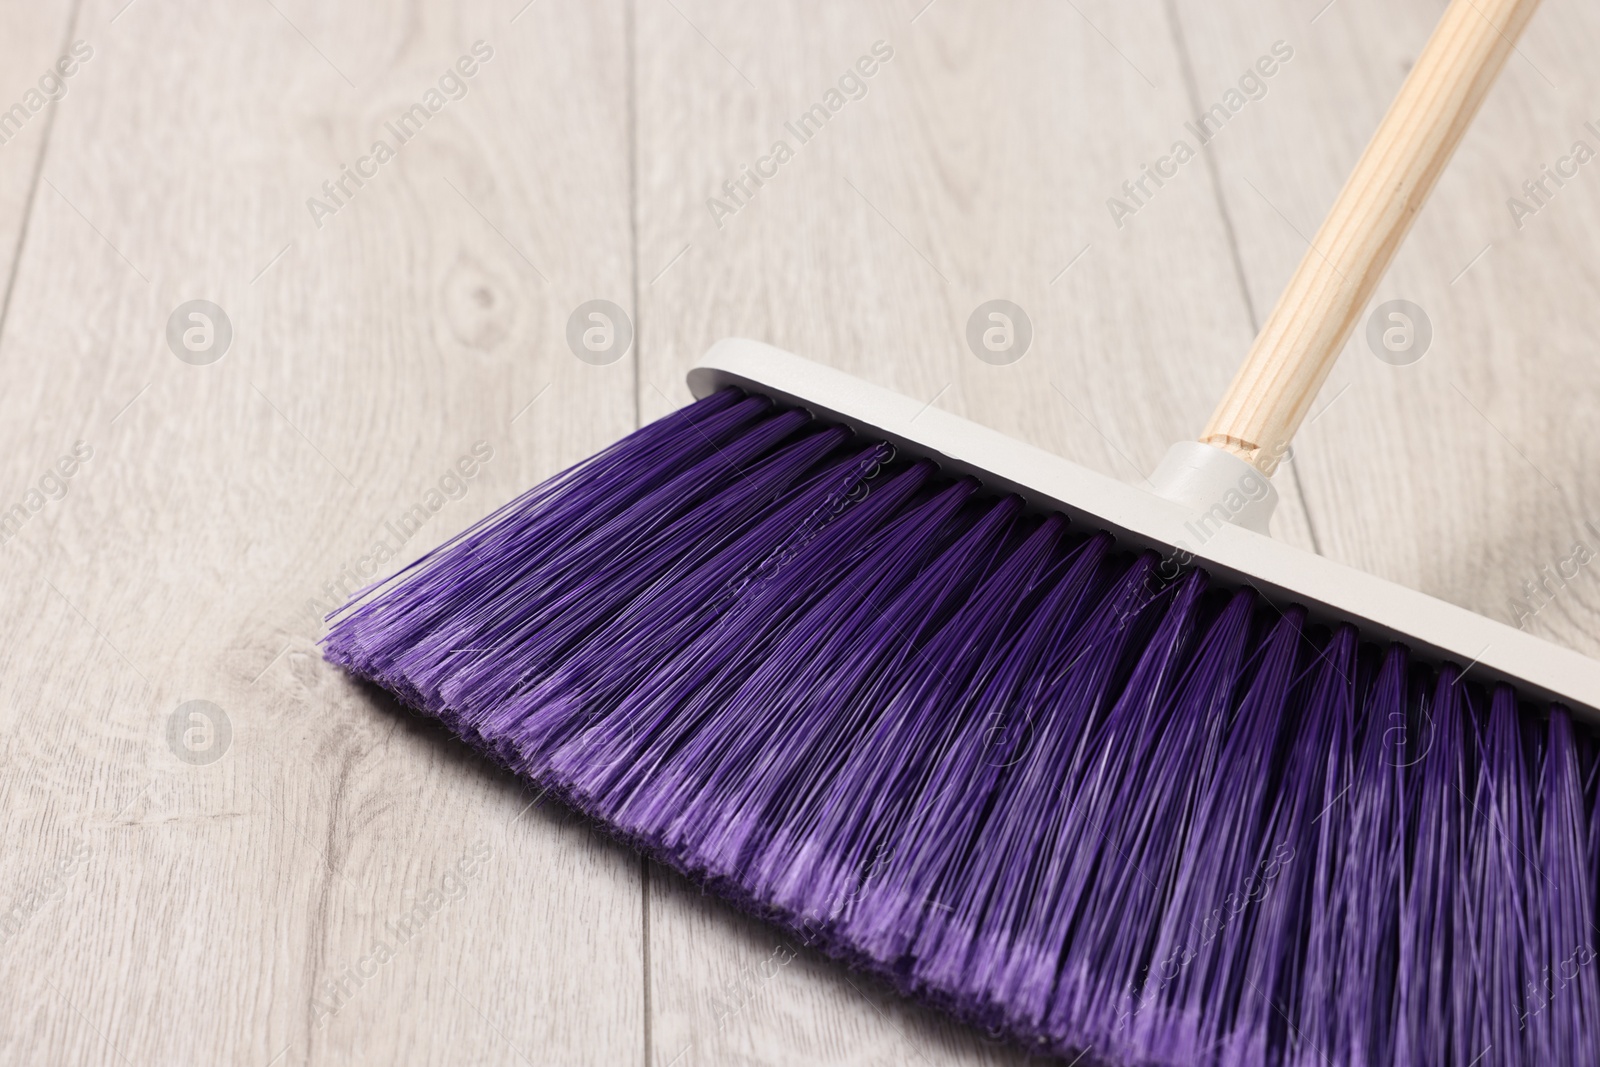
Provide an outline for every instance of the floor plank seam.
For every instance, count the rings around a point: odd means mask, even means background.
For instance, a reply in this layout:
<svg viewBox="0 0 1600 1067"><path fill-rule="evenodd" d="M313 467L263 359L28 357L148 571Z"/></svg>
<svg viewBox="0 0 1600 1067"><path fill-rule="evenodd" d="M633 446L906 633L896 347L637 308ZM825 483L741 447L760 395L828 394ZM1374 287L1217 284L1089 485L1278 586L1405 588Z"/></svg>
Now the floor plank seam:
<svg viewBox="0 0 1600 1067"><path fill-rule="evenodd" d="M1259 319L1248 284L1237 235L1222 185L1220 171L1213 153L1202 152L1203 161L1210 179L1219 214L1224 230L1239 289L1244 303L1252 338L1260 332ZM1183 77L1185 95L1191 111L1198 113L1201 105L1197 81L1187 42L1174 0L1163 1ZM1319 555L1323 554L1298 465L1290 461L1286 465L1295 484L1297 501L1311 541L1312 550Z"/></svg>
<svg viewBox="0 0 1600 1067"><path fill-rule="evenodd" d="M30 229L45 161L48 153L60 105L58 101L49 111L41 136L38 154L25 199L17 236L13 249L4 295L0 300L0 339L3 339L28 233ZM72 0L65 37L58 53L65 55L71 48L81 7L82 0Z"/></svg>

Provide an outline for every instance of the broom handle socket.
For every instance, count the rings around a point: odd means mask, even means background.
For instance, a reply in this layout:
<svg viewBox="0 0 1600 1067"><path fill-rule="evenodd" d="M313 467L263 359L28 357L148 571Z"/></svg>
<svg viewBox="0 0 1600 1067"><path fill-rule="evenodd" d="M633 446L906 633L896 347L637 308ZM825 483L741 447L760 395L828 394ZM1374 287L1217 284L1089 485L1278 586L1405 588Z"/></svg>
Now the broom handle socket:
<svg viewBox="0 0 1600 1067"><path fill-rule="evenodd" d="M1271 476L1381 278L1540 0L1452 0L1295 272L1199 440L1235 455Z"/></svg>

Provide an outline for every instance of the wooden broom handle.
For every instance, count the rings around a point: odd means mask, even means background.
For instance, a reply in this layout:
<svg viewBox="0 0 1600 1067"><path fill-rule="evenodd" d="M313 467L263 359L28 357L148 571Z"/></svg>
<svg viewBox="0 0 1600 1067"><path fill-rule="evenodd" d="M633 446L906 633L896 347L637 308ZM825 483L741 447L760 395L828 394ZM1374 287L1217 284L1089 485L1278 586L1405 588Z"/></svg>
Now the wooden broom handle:
<svg viewBox="0 0 1600 1067"><path fill-rule="evenodd" d="M1373 292L1540 0L1452 0L1322 225L1199 440L1238 455L1270 476L1307 412Z"/></svg>

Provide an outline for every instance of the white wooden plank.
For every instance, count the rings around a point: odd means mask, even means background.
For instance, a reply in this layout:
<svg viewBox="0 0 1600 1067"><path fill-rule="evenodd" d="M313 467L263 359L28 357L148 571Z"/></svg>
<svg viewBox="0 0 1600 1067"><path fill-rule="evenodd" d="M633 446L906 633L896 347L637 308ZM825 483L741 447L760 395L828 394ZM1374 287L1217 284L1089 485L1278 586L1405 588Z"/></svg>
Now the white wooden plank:
<svg viewBox="0 0 1600 1067"><path fill-rule="evenodd" d="M9 5L5 15L5 34L0 39L0 316L4 315L5 295L10 289L15 261L23 236L28 210L36 190L39 160L57 111L95 71L74 55L71 35L73 5L63 0L45 3ZM92 63L92 46L86 46Z"/></svg>
<svg viewBox="0 0 1600 1067"><path fill-rule="evenodd" d="M0 1046L5 1061L194 1063L636 1061L645 1047L639 859L554 812L532 808L519 786L321 663L310 600L386 536L398 560L412 557L531 484L633 428L633 365L588 366L565 349L565 320L579 301L631 290L624 7L547 1L516 19L502 4L425 4L398 15L383 5L134 5L111 23L119 3L87 3L81 19L96 30L95 69L59 112L36 206L1 356L15 385L0 397L0 452L28 454L30 473L82 437L95 456L4 550L3 718L8 869L26 890L80 843L91 853L0 954L8 1018ZM447 104L319 229L305 203L419 100L481 39L495 51ZM193 297L221 304L235 328L231 349L209 367L180 363L164 339L168 314ZM231 720L232 747L209 766L181 763L164 738L173 709L193 698L217 703ZM493 456L401 546L390 530L481 440ZM402 946L395 925L433 893L449 897ZM383 940L393 960L368 959Z"/></svg>

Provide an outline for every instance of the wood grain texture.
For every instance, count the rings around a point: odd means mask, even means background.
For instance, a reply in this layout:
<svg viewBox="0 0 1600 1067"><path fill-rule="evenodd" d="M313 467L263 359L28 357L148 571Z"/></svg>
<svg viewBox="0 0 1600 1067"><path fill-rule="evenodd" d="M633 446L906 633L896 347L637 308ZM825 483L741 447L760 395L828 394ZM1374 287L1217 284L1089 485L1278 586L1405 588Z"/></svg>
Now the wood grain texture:
<svg viewBox="0 0 1600 1067"><path fill-rule="evenodd" d="M1600 271L1590 239L1600 225L1600 170L1587 164L1519 228L1507 201L1533 203L1522 187L1584 142L1598 151L1600 73L1587 58L1600 44L1600 22L1591 6L1548 0L1534 19L1372 301L1407 299L1421 306L1433 322L1433 347L1412 366L1391 366L1374 357L1358 327L1295 442L1295 464L1322 551L1333 558L1593 655L1600 654L1600 586L1590 568L1530 605L1524 588L1573 556L1575 540L1599 548L1595 456L1594 413L1600 405L1600 363L1593 358L1594 308L1600 295ZM1255 307L1268 307L1292 273L1312 234L1431 31L1438 6L1340 0L1312 23L1320 4L1230 5L1206 17L1181 19L1201 79L1220 93L1271 40L1287 39L1297 55L1266 97L1229 126L1213 147Z"/></svg>
<svg viewBox="0 0 1600 1067"><path fill-rule="evenodd" d="M37 185L38 167L51 125L62 102L71 97L83 71L76 61L67 64L74 76L50 81L57 60L70 53L74 4L60 0L48 3L7 5L4 37L0 39L0 316L13 279L13 268Z"/></svg>
<svg viewBox="0 0 1600 1067"><path fill-rule="evenodd" d="M543 3L516 21L501 4L330 5L281 0L240 5L136 4L111 23L117 3L85 3L77 34L95 39L96 59L59 112L42 176L60 190L37 197L0 350L8 387L0 401L8 505L78 438L95 456L3 549L6 898L53 887L0 954L0 1059L12 1063L397 1063L638 1062L645 1046L639 860L533 798L319 659L315 600L385 537L402 561L635 426L633 366L580 364L560 342L577 293L627 294L631 280L625 15L621 3ZM305 202L360 157L481 38L495 51L451 101L318 228ZM231 349L209 367L179 362L164 338L169 313L194 297L221 304L235 328ZM215 702L231 721L232 747L209 766L181 763L165 738L174 709L194 698ZM493 450L463 489L443 480L479 440ZM401 546L392 531L419 504L427 519ZM81 844L90 853L64 880L49 873Z"/></svg>
<svg viewBox="0 0 1600 1067"><path fill-rule="evenodd" d="M0 803L6 812L0 926L0 1059L7 1063L1016 1064L1022 1058L815 957L620 849L319 660L317 611L371 569L375 546L408 560L557 469L688 400L682 373L718 336L751 335L854 372L1132 481L1150 472L1171 440L1197 434L1440 13L1436 1L1310 0L985 5L703 0L424 0L408 6L280 0L208 6L89 0L0 8L0 56L19 87L77 37L96 50L34 149L0 146L0 258L18 251L13 298L0 329L0 510L22 500L80 439L94 455L0 547ZM1577 0L1547 0L1375 298L1416 300L1433 317L1435 346L1417 365L1394 368L1349 345L1279 477L1278 536L1502 619L1519 586L1588 535L1600 362L1592 359L1600 162L1586 166L1517 228L1505 201L1598 124L1600 16ZM1108 206L1279 38L1297 54L1214 142L1120 218ZM374 176L316 225L306 205L480 38L495 54ZM592 298L630 308L638 331L632 357L594 367L567 351L567 317ZM209 367L180 363L164 336L173 309L197 297L221 304L235 328L232 348ZM1025 309L1035 337L1020 361L991 366L968 349L967 322L980 303L1000 297ZM1586 571L1527 624L1592 655L1600 651L1600 596ZM174 710L199 698L226 711L233 740L214 764L183 763L166 739ZM881 40L895 53L804 145L786 129ZM718 226L705 203L782 137L794 156ZM494 449L452 500L445 478L478 441ZM427 514L403 544L390 527Z"/></svg>
<svg viewBox="0 0 1600 1067"><path fill-rule="evenodd" d="M1541 0L1452 0L1310 244L1202 434L1201 441L1233 453L1270 475L1299 427L1366 305ZM1239 87L1231 90L1233 97L1196 121L1199 128L1218 134L1249 101ZM1402 314L1396 346L1416 341L1418 325ZM1249 75L1262 88L1274 58Z"/></svg>

